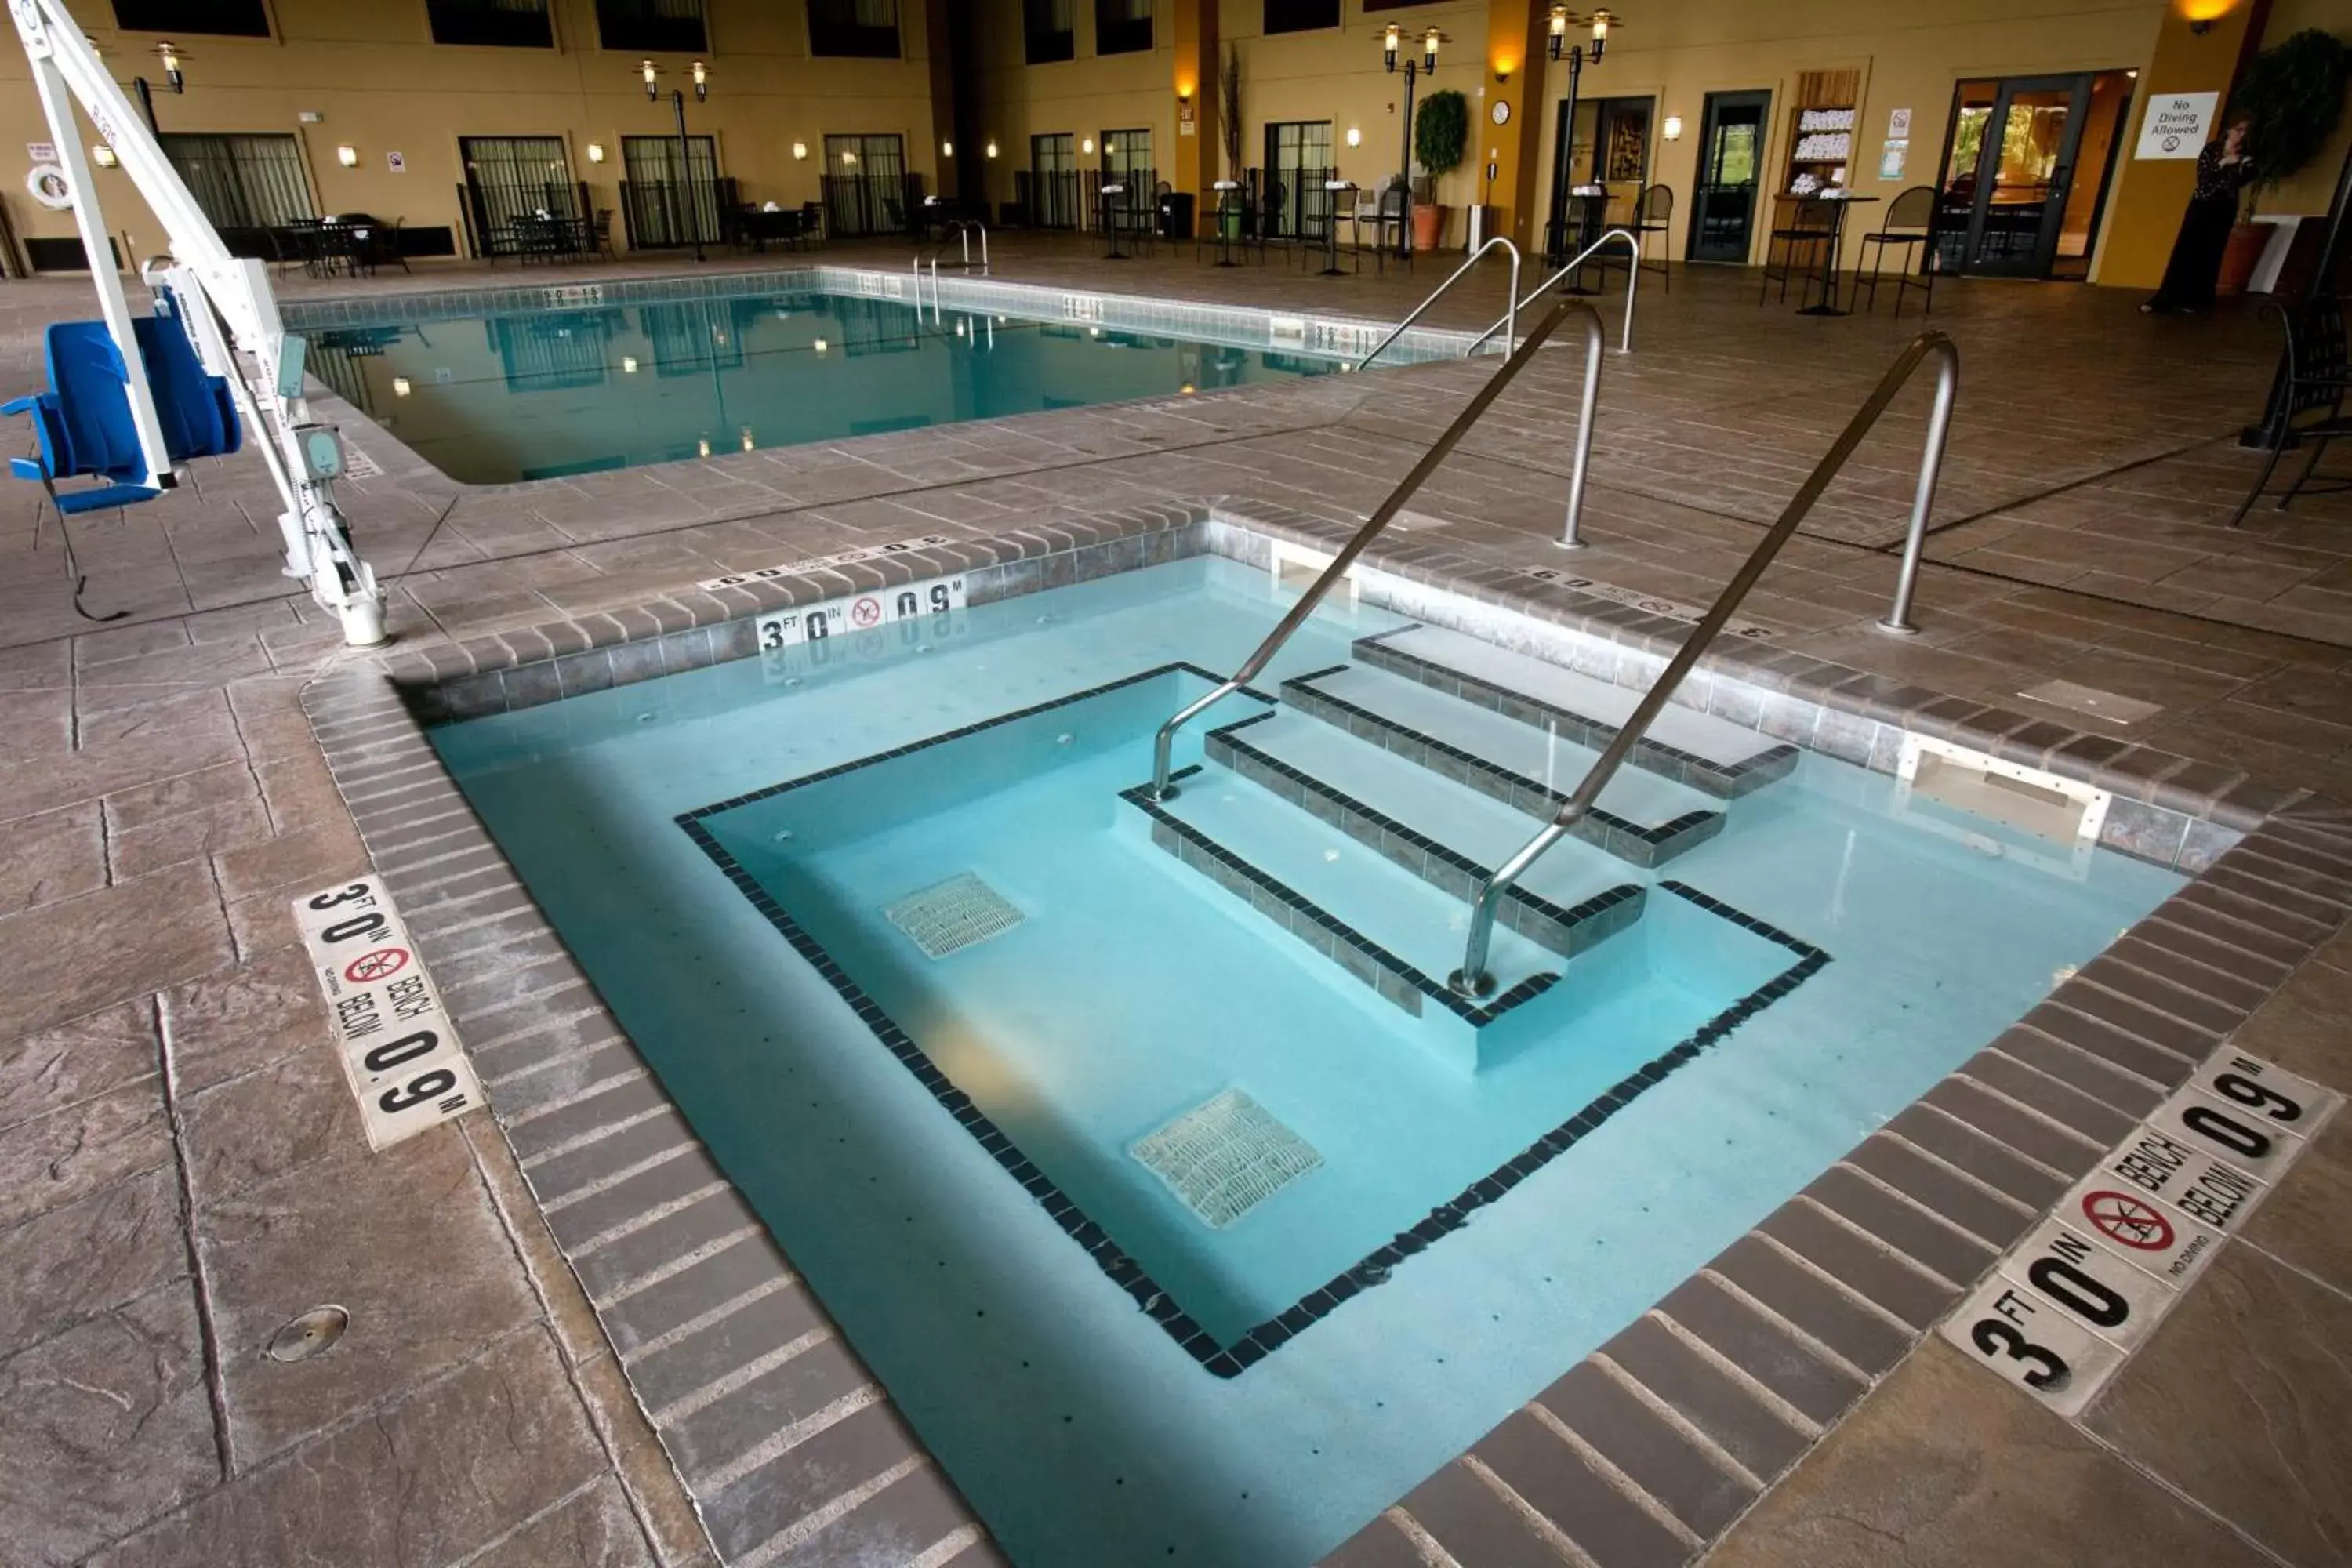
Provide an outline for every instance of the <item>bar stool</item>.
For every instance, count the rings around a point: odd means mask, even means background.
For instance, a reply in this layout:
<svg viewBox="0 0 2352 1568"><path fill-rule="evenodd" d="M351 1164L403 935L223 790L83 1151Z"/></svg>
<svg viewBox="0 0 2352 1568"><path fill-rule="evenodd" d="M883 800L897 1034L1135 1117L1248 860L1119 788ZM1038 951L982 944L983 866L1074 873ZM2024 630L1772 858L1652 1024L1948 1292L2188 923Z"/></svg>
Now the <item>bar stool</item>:
<svg viewBox="0 0 2352 1568"><path fill-rule="evenodd" d="M1822 250L1832 239L1839 213L1822 199L1808 194L1787 198L1795 208L1794 215L1770 230L1759 299L1759 306L1763 304L1774 280L1780 282L1780 300L1785 303L1788 282L1793 278L1809 278ZM1780 247L1780 261L1777 271L1773 260L1773 247Z"/></svg>
<svg viewBox="0 0 2352 1568"><path fill-rule="evenodd" d="M1894 315L1899 319L1906 289L1919 288L1925 295L1925 313L1931 314L1933 284L1940 267L1935 242L1938 196L1934 186L1919 185L1904 190L1891 204L1880 230L1863 237L1860 243L1870 255L1871 266L1866 279L1857 277L1857 289L1866 283L1869 292L1869 310L1874 312L1875 296L1885 249L1900 246L1904 251L1900 271L1895 276L1898 292ZM1924 280L1915 278L1921 247L1927 249Z"/></svg>

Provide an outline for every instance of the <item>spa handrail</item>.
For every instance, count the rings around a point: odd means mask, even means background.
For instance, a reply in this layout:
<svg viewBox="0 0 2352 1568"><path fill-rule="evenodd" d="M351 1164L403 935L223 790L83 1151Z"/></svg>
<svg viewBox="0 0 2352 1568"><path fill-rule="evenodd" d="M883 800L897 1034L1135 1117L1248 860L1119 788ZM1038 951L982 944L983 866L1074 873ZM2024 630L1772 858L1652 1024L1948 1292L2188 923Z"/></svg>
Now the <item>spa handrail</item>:
<svg viewBox="0 0 2352 1568"><path fill-rule="evenodd" d="M1173 738L1183 726L1256 677L1368 547L1402 510L1565 320L1574 313L1594 314L1582 300L1565 300L1555 307L1493 374L1418 462L1371 514L1269 635L1230 678L1171 717L1156 733L1153 777L1146 796L1157 802L1171 798L1176 792L1171 779Z"/></svg>
<svg viewBox="0 0 2352 1568"><path fill-rule="evenodd" d="M1608 230L1516 303L1518 309L1530 305L1549 289L1586 265L1591 257L1613 242L1622 241L1629 250L1629 273L1619 352L1630 353L1636 289L1642 263L1638 238L1629 230L1618 227ZM1491 325L1470 348L1473 354L1507 324L1507 317Z"/></svg>
<svg viewBox="0 0 2352 1568"><path fill-rule="evenodd" d="M1354 365L1357 370L1367 369L1377 357L1399 339L1455 284L1475 268L1486 253L1499 247L1508 253L1510 263L1510 308L1500 326L1506 326L1505 353L1511 353L1516 346L1516 326L1519 306L1518 290L1522 258L1517 247L1505 237L1496 236L1480 246L1448 277ZM1490 328L1472 352L1494 334Z"/></svg>
<svg viewBox="0 0 2352 1568"><path fill-rule="evenodd" d="M1930 331L1907 345L1689 636L1552 820L1483 881L1474 900L1463 965L1449 977L1449 986L1458 996L1485 996L1495 984L1486 967L1496 913L1501 900L1528 868L1582 820L1719 632L1921 363L1931 356L1938 360L1938 381L1906 552L1892 621L1901 623L1905 617L1958 382L1957 349L1944 333Z"/></svg>

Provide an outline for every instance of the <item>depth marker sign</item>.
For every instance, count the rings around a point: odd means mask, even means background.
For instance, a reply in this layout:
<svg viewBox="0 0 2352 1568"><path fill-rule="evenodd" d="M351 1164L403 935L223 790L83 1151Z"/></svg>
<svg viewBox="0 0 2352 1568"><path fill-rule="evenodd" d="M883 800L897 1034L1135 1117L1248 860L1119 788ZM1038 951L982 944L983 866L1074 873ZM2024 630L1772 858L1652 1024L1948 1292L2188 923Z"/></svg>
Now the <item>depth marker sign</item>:
<svg viewBox="0 0 2352 1568"><path fill-rule="evenodd" d="M1945 1339L2065 1417L2077 1416L2135 1350L2267 1189L2282 1176L2341 1097L2307 1080L2225 1046L2057 1205L2053 1214L2001 1259L1995 1271L1939 1328Z"/></svg>
<svg viewBox="0 0 2352 1568"><path fill-rule="evenodd" d="M372 876L333 886L293 902L295 916L331 1013L340 1059L362 1113L371 1148L379 1151L481 1104L484 1099L473 1068L386 889Z"/></svg>

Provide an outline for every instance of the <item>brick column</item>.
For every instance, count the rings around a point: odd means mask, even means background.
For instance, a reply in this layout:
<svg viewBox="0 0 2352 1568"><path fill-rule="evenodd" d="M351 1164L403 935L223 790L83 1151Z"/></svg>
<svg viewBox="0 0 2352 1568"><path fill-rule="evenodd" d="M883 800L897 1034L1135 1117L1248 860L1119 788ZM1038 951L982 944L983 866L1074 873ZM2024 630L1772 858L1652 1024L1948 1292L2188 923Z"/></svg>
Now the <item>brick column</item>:
<svg viewBox="0 0 2352 1568"><path fill-rule="evenodd" d="M1175 0L1168 8L1174 38L1173 89L1178 99L1175 148L1164 176L1176 191L1193 193L1202 214L1209 210L1212 183L1223 176L1219 107L1220 47L1217 33L1217 0ZM1184 134L1188 112L1192 120L1192 134Z"/></svg>

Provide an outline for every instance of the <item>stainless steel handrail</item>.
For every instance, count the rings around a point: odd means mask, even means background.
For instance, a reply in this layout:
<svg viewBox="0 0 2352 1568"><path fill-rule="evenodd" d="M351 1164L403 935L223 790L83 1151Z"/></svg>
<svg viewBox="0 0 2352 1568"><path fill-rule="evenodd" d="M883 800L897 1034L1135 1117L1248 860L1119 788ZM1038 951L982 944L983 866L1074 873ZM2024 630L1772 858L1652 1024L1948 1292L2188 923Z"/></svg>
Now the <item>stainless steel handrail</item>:
<svg viewBox="0 0 2352 1568"><path fill-rule="evenodd" d="M1555 307L1476 393L1466 406L1360 527L1272 632L1229 679L1173 715L1159 728L1155 740L1153 776L1147 797L1156 801L1170 799L1178 792L1171 781L1173 738L1183 726L1256 677L1371 542L1387 526L1558 328L1571 313L1591 311L1581 300L1566 300Z"/></svg>
<svg viewBox="0 0 2352 1568"><path fill-rule="evenodd" d="M1613 242L1622 240L1629 249L1629 273L1619 353L1630 353L1636 289L1642 258L1638 237L1622 227L1610 229L1516 303L1517 308L1525 308L1559 282L1586 265L1591 257ZM1506 324L1500 320L1487 329L1471 347L1473 353Z"/></svg>
<svg viewBox="0 0 2352 1568"><path fill-rule="evenodd" d="M1495 984L1486 967L1496 913L1502 898L1528 868L1589 815L1599 797L1708 647L1919 364L1932 355L1939 360L1939 378L1914 512L1914 538L1898 586L1895 621L1906 614L1921 527L1929 507L1958 382L1958 356L1949 338L1931 331L1917 337L1905 349L1684 643L1552 821L1486 879L1474 900L1463 966L1449 977L1449 986L1457 995L1486 995Z"/></svg>
<svg viewBox="0 0 2352 1568"><path fill-rule="evenodd" d="M1516 324L1519 307L1518 289L1522 258L1517 247L1505 237L1496 236L1480 246L1446 279L1386 335L1375 347L1354 364L1358 371L1367 367L1421 318L1433 305L1477 264L1488 251L1499 247L1509 253L1511 272L1510 284L1511 307L1500 326L1507 325L1504 349L1507 355L1516 348ZM1478 340L1472 352L1494 334L1492 328Z"/></svg>
<svg viewBox="0 0 2352 1568"><path fill-rule="evenodd" d="M1580 418L1562 537L1557 542L1560 548L1573 550L1587 547L1580 536L1580 517L1585 497L1597 409L1597 399L1605 349L1606 329L1597 310L1581 299L1567 301L1587 320L1586 359Z"/></svg>

